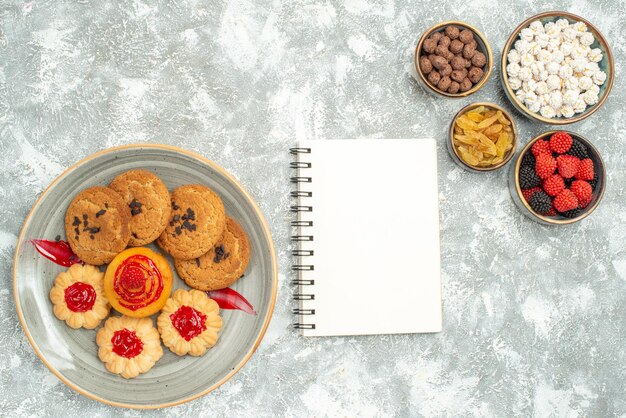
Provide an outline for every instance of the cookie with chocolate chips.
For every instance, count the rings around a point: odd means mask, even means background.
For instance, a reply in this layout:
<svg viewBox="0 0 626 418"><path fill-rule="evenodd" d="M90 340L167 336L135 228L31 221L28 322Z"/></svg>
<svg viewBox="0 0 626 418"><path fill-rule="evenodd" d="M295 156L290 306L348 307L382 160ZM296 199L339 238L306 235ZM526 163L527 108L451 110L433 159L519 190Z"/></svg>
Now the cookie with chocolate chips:
<svg viewBox="0 0 626 418"><path fill-rule="evenodd" d="M92 265L100 265L110 262L117 254L125 249L131 237L129 226L131 216L129 208L118 193L108 187L96 186L84 190L77 194L68 207L65 218L65 228L68 241L72 249L81 260Z"/></svg>
<svg viewBox="0 0 626 418"><path fill-rule="evenodd" d="M250 245L249 240L245 232L239 224L231 218L227 217L225 230L222 238L209 252L195 259L189 260L181 260L175 259L175 266L179 275L190 287L200 290L207 291L220 289L230 286L243 275L248 265L250 257Z"/></svg>
<svg viewBox="0 0 626 418"><path fill-rule="evenodd" d="M177 259L186 260L194 259L208 252L218 241L222 237L225 226L225 209L220 197L208 187L200 185L185 185L177 188L171 193L171 213L166 227L157 240L160 247Z"/></svg>
<svg viewBox="0 0 626 418"><path fill-rule="evenodd" d="M131 233L129 246L141 246L146 245L156 240L166 227L169 221L171 211L170 194L164 183L153 173L143 170L130 170L119 175L110 183L109 187L117 192L124 200L129 207L132 216L129 225Z"/></svg>

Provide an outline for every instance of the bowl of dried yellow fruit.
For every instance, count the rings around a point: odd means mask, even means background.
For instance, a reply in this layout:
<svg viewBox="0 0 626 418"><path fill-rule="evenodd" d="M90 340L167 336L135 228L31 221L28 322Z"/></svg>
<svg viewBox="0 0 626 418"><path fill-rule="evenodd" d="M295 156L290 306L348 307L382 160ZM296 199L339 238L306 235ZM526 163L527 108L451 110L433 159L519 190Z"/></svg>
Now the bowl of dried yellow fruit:
<svg viewBox="0 0 626 418"><path fill-rule="evenodd" d="M492 103L473 103L461 109L452 120L449 131L448 151L455 162L465 169L476 172L492 171L504 166L513 158L517 144L517 130L509 113L499 106Z"/></svg>

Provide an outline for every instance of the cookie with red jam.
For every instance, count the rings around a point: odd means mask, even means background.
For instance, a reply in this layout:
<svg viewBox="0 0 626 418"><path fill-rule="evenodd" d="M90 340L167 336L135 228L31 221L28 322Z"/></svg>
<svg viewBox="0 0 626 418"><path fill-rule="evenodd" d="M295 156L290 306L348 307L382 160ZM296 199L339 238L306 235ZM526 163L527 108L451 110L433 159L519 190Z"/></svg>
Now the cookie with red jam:
<svg viewBox="0 0 626 418"><path fill-rule="evenodd" d="M222 326L222 320L219 314L219 307L216 302L208 297L206 293L196 290L187 291L180 289L175 291L170 299L168 299L157 320L157 325L163 344L180 357L187 354L194 356L202 356L207 350L215 345L218 339L218 333Z"/></svg>
<svg viewBox="0 0 626 418"><path fill-rule="evenodd" d="M163 350L160 343L159 334L150 318L133 318L126 316L110 317L97 333L96 342L99 348L98 355L108 371L128 379L134 378L140 374L148 372L163 355Z"/></svg>
<svg viewBox="0 0 626 418"><path fill-rule="evenodd" d="M88 265L74 264L56 277L54 285L50 291L49 296L52 303L55 316L60 320L65 321L67 325L75 329L80 328L95 329L109 313L110 306L103 290L103 274L96 266Z"/></svg>

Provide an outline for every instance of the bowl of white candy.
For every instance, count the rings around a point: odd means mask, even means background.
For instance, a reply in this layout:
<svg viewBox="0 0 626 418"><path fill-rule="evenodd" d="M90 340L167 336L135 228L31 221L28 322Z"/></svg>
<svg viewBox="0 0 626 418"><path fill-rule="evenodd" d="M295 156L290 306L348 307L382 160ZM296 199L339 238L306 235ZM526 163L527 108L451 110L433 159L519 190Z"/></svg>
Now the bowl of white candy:
<svg viewBox="0 0 626 418"><path fill-rule="evenodd" d="M565 125L583 120L599 109L608 97L614 81L614 59L608 44L604 37L591 23L576 15L567 12L557 11L542 13L529 18L520 24L509 37L503 50L501 66L501 78L504 90L511 103L522 113L532 119L552 125Z"/></svg>

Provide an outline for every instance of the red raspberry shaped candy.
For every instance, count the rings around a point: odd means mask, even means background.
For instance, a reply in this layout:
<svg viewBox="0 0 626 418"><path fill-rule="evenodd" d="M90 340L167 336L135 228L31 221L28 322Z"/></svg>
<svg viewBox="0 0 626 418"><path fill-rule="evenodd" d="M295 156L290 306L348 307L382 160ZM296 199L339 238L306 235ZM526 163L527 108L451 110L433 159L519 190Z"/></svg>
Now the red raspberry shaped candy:
<svg viewBox="0 0 626 418"><path fill-rule="evenodd" d="M576 180L571 183L570 189L578 199L581 208L585 208L592 200L592 195L593 191L591 185L587 182L583 180Z"/></svg>
<svg viewBox="0 0 626 418"><path fill-rule="evenodd" d="M577 198L571 190L565 189L559 193L553 201L553 205L556 210L560 212L565 212L574 209L578 208L579 203Z"/></svg>
<svg viewBox="0 0 626 418"><path fill-rule="evenodd" d="M551 152L550 143L546 140L542 140L540 139L535 142L531 148L531 151L535 157L536 157L541 154L551 154Z"/></svg>
<svg viewBox="0 0 626 418"><path fill-rule="evenodd" d="M571 148L573 141L572 137L568 134L564 132L556 132L551 136L550 141L550 147L552 151L562 154L566 152Z"/></svg>
<svg viewBox="0 0 626 418"><path fill-rule="evenodd" d="M552 175L555 171L557 167L557 161L553 158L551 154L538 154L536 158L535 170L537 174L541 179L545 179Z"/></svg>
<svg viewBox="0 0 626 418"><path fill-rule="evenodd" d="M545 214L545 216L556 216L557 214L556 210L555 210L554 206L552 207L551 207L550 211Z"/></svg>
<svg viewBox="0 0 626 418"><path fill-rule="evenodd" d="M594 180L594 168L593 161L588 158L581 160L579 168L575 176L576 179L585 180Z"/></svg>
<svg viewBox="0 0 626 418"><path fill-rule="evenodd" d="M571 178L575 176L578 171L580 165L580 161L577 157L569 155L561 155L557 157L558 173L564 178Z"/></svg>
<svg viewBox="0 0 626 418"><path fill-rule="evenodd" d="M554 174L544 180L543 184L543 188L546 193L550 196L554 196L558 195L561 191L565 189L565 184L563 178L558 174Z"/></svg>
<svg viewBox="0 0 626 418"><path fill-rule="evenodd" d="M539 187L535 187L533 188L527 189L523 189L522 192L522 194L527 203L528 201L529 203L530 198L535 192L543 190Z"/></svg>

